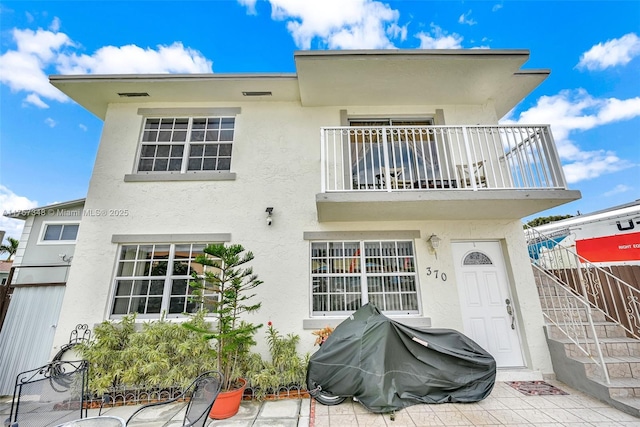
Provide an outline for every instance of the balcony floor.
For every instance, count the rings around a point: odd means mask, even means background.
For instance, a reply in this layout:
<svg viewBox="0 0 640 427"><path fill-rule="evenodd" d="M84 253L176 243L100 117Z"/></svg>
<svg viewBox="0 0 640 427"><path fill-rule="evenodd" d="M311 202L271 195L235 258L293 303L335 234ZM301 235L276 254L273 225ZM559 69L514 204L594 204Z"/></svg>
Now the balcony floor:
<svg viewBox="0 0 640 427"><path fill-rule="evenodd" d="M498 219L519 219L581 198L581 193L576 190L496 190L485 189L478 191L451 190L403 191L392 192L378 191L361 191L321 193L316 195L317 214L319 222L354 221L402 221L425 220L475 220Z"/></svg>

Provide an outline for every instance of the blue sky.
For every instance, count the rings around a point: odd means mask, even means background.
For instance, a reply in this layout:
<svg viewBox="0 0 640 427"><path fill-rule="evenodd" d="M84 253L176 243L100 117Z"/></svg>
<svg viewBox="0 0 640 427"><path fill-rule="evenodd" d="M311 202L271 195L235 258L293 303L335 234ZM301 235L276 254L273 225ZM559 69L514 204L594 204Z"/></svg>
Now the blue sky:
<svg viewBox="0 0 640 427"><path fill-rule="evenodd" d="M583 199L539 215L586 213L640 199L640 1L433 1L421 0L393 2L366 0L230 0L222 1L5 1L0 3L0 211L24 209L85 197L103 123L48 84L47 74L294 72L293 51L307 49L458 49L462 48L529 49L532 55L524 68L550 68L551 76L503 119L503 123L551 124L570 187L582 191ZM1 217L0 230L19 238L22 222Z"/></svg>

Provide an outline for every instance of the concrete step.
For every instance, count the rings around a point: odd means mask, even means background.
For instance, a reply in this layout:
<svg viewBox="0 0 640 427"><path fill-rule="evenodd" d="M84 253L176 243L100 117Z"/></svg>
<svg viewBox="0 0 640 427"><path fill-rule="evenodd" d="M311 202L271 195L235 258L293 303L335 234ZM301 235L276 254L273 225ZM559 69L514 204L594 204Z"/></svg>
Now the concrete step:
<svg viewBox="0 0 640 427"><path fill-rule="evenodd" d="M634 378L611 378L610 384L606 384L602 379L593 379L593 381L600 385L608 387L610 396L617 399L624 398L631 398L640 400L640 379Z"/></svg>
<svg viewBox="0 0 640 427"><path fill-rule="evenodd" d="M555 370L558 379L629 414L640 417L640 340L628 338L625 329L612 322L607 321L605 315L598 310L591 310L591 315L594 325L595 334L599 341L610 382L606 383L601 369L595 361L599 362L593 336L593 331L587 320L587 310L566 296L568 292L557 286L549 279L534 269L534 275L543 311L557 326L547 321L545 331ZM582 345L592 354L588 356L559 329L563 328L581 337Z"/></svg>
<svg viewBox="0 0 640 427"><path fill-rule="evenodd" d="M640 398L636 397L613 397L609 403L614 407L636 417L640 417Z"/></svg>
<svg viewBox="0 0 640 427"><path fill-rule="evenodd" d="M640 417L640 379L630 378L626 378L622 379L612 379L609 385L602 381L592 380L597 386L606 388L608 391L610 399L606 399L612 406L636 417Z"/></svg>
<svg viewBox="0 0 640 427"><path fill-rule="evenodd" d="M604 360L609 376L612 379L632 378L636 379L640 379L640 357L632 356L616 356L618 357L605 356ZM595 363L597 359L589 357L583 356L581 357L573 357L571 358L583 364L585 372L587 377L593 379L603 379L603 377L599 366Z"/></svg>
<svg viewBox="0 0 640 427"><path fill-rule="evenodd" d="M640 357L640 341L630 338L615 338L599 338L600 346L604 356L618 357L619 356L633 356ZM586 354L578 347L582 347L592 355L597 355L597 349L593 339L589 339L585 342L581 342L579 346L573 342L570 338L563 336L564 337L552 338L564 344L565 348L565 354L569 357L581 357Z"/></svg>
<svg viewBox="0 0 640 427"><path fill-rule="evenodd" d="M563 288L554 283L545 283L543 284L537 283L536 287L539 295L546 297L564 297L568 292Z"/></svg>
<svg viewBox="0 0 640 427"><path fill-rule="evenodd" d="M557 325L549 323L546 325L550 333L550 337L554 339L561 339L565 338L565 334L560 330L563 329L571 331L577 336L578 332L581 337L593 338L593 332L588 323L580 323L576 324L572 323L557 322ZM594 328L596 332L596 336L602 339L607 338L627 338L624 328L611 322L594 322Z"/></svg>
<svg viewBox="0 0 640 427"><path fill-rule="evenodd" d="M551 319L558 322L565 322L568 320L582 322L588 322L587 310L583 308L573 308L569 310L561 308L543 308L543 312ZM605 314L597 310L591 310L591 316L594 322L605 322L606 320Z"/></svg>

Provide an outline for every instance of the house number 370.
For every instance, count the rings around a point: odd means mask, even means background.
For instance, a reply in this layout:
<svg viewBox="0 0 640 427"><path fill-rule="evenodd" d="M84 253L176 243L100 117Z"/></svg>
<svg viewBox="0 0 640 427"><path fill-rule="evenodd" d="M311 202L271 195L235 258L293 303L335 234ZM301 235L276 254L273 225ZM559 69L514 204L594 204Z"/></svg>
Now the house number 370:
<svg viewBox="0 0 640 427"><path fill-rule="evenodd" d="M439 272L439 270L432 270L431 267L427 267L426 272L427 276L431 276L433 274L436 279L437 279L439 276L442 281L446 281L447 280L447 276L446 273L442 272Z"/></svg>

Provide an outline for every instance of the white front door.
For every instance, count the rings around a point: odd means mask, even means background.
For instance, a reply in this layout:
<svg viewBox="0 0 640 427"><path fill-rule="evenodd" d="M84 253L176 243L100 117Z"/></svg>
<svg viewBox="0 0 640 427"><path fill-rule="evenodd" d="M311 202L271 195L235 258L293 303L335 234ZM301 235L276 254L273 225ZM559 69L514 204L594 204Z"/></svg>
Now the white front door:
<svg viewBox="0 0 640 427"><path fill-rule="evenodd" d="M483 242L453 242L452 247L464 326L464 333L495 357L498 367L520 367L524 365L520 340L515 315L515 307L510 292L503 254L498 241Z"/></svg>

